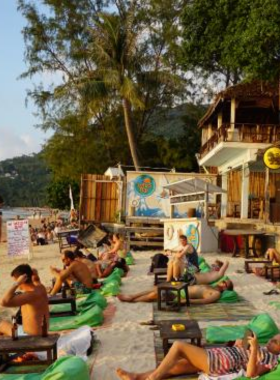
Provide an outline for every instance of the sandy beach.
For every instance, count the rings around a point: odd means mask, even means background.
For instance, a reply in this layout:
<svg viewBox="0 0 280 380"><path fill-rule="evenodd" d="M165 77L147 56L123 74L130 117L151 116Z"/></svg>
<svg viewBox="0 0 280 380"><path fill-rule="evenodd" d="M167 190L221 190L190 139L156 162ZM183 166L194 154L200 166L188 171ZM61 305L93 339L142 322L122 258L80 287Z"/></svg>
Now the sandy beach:
<svg viewBox="0 0 280 380"><path fill-rule="evenodd" d="M98 380L116 380L115 368L120 367L138 372L146 371L155 367L154 332L150 330L148 326L142 326L138 322L151 320L153 316L153 309L152 304L136 303L137 304L122 303L115 297L108 297L109 306L114 305L116 310L110 325L96 330L96 335L100 342L91 375L91 379ZM230 263L228 274L234 282L236 292L252 303L259 312L268 312L280 327L280 314L268 302L280 299L278 295L266 296L262 293L274 287L271 283L252 274L245 274L244 269L244 258L232 258L227 254L205 254L204 256L210 264L218 257L222 260L228 259ZM124 294L136 293L151 288L153 284L153 276L147 276L151 256L155 252L147 251L145 252L135 252L136 265L132 266L128 276L123 279L121 290ZM38 269L43 283L50 286L51 277L49 271L49 265L61 266L60 256L57 243L52 245L34 247L32 259L30 265ZM14 259L7 257L6 244L0 244L0 250L1 270L0 295L11 285L10 272L16 265L27 262L27 258L23 257ZM201 329L208 325L219 325L228 324L228 321L199 322ZM0 308L1 318L6 318L13 313L12 309L6 309ZM244 320L234 322L234 324L245 324Z"/></svg>

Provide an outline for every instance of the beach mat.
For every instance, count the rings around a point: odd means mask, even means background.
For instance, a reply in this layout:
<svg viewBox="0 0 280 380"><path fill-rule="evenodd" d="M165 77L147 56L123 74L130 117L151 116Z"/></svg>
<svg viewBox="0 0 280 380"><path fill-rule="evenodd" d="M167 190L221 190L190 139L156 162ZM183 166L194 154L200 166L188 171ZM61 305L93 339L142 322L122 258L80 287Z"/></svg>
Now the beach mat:
<svg viewBox="0 0 280 380"><path fill-rule="evenodd" d="M90 380L88 367L86 363L80 358L75 356L66 356L59 359L49 367L43 373L39 374L34 373L26 374L0 374L0 380Z"/></svg>
<svg viewBox="0 0 280 380"><path fill-rule="evenodd" d="M206 341L209 343L224 343L238 339L243 338L246 330L251 329L257 336L259 343L265 343L275 335L279 333L279 330L274 321L268 313L258 315L251 320L247 325L239 326L210 326L206 328Z"/></svg>
<svg viewBox="0 0 280 380"><path fill-rule="evenodd" d="M276 369L258 377L256 378L259 380L279 380L280 378L280 365L279 363ZM240 377L235 380L247 380L250 378L244 377Z"/></svg>

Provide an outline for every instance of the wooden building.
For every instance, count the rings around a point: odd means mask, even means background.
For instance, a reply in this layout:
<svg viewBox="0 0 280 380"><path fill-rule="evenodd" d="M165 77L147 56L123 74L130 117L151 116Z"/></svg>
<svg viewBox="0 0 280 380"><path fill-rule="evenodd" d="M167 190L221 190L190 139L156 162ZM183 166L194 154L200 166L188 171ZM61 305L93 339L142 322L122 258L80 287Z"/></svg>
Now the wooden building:
<svg viewBox="0 0 280 380"><path fill-rule="evenodd" d="M278 112L279 90L278 86L259 81L248 83L242 83L228 88L218 94L215 100L201 120L198 125L202 132L201 148L199 156L199 165L204 168L215 167L221 178L221 185L223 189L227 190L227 194L223 194L221 198L221 218L231 218L248 221L252 220L271 223L271 212L267 211L275 209L274 204L280 202L280 198L277 194L277 185L280 180L280 171L267 171L262 161L262 156L265 149L280 141L280 128ZM269 193L265 201L265 190L266 186ZM279 220L274 218L274 222L280 222L280 211Z"/></svg>

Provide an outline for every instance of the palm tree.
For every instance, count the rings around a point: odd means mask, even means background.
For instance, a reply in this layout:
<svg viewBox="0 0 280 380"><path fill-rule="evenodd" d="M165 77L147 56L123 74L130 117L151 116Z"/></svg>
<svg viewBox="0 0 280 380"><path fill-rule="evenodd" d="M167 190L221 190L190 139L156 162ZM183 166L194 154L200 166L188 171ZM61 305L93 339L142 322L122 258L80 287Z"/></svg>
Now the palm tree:
<svg viewBox="0 0 280 380"><path fill-rule="evenodd" d="M98 108L102 108L108 99L116 98L113 102L108 102L107 107L112 108L121 102L123 112L125 129L133 162L136 170L140 170L132 116L132 109L142 109L145 107L140 94L137 88L136 77L141 68L144 63L137 46L138 39L141 38L133 24L134 14L132 10L122 16L113 14L103 13L99 15L99 19L95 20L91 30L92 42L88 48L91 59L94 63L95 67L90 73L90 77L84 78L82 82L83 92L85 97L96 114Z"/></svg>

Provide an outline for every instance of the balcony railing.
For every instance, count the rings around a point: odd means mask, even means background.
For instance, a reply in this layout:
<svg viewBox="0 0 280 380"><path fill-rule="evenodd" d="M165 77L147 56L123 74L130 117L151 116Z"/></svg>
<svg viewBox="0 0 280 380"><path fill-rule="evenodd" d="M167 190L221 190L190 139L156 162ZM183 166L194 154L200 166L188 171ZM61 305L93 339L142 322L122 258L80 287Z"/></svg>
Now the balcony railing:
<svg viewBox="0 0 280 380"><path fill-rule="evenodd" d="M245 123L247 124L234 124L234 129L232 129L232 124L227 123L224 124L217 130L214 133L205 144L201 147L200 152L200 158L202 158L209 152L213 149L221 142L228 142L255 143L265 143L269 144L274 143L280 140L280 125L270 124L258 124L260 125ZM233 132L234 130L239 131L235 134Z"/></svg>

